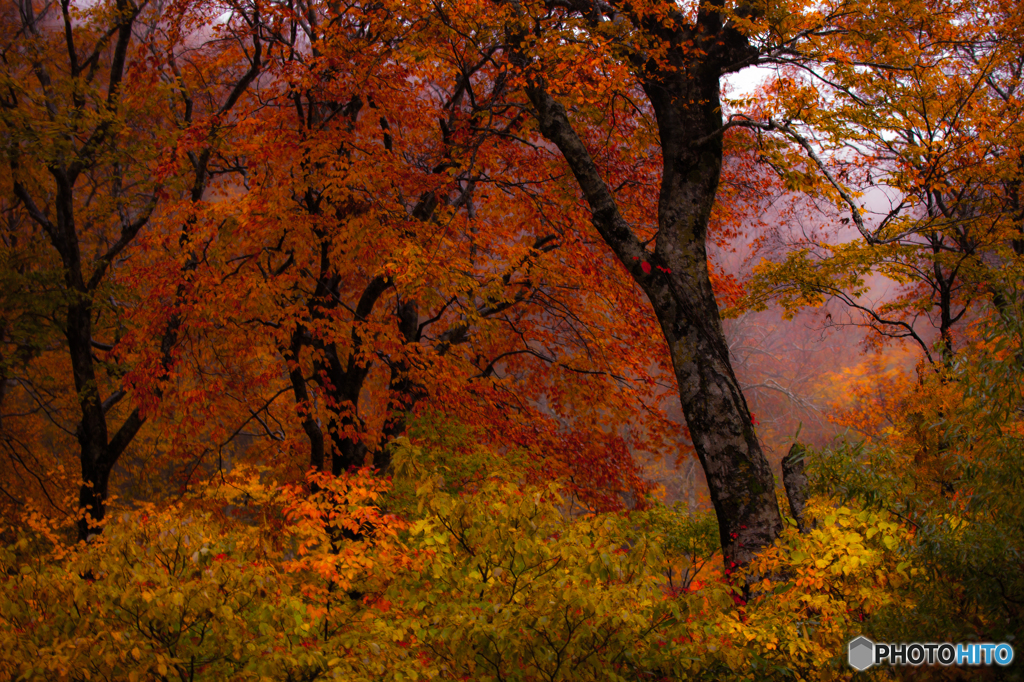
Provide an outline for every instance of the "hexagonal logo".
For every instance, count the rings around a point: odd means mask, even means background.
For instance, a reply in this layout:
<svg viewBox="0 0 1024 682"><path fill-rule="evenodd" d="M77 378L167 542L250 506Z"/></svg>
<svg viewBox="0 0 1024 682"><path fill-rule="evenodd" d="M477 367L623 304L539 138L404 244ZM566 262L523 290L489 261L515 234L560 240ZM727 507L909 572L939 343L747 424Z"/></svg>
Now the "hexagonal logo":
<svg viewBox="0 0 1024 682"><path fill-rule="evenodd" d="M860 636L849 642L848 649L848 659L850 666L859 671L865 670L874 664L874 643L870 640L863 636Z"/></svg>

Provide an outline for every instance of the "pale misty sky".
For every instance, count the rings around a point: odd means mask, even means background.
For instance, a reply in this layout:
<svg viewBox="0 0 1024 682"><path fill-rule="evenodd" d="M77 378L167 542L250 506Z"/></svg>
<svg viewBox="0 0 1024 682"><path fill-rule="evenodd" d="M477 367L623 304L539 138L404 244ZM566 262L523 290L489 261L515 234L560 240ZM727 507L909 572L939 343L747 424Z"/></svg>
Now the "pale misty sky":
<svg viewBox="0 0 1024 682"><path fill-rule="evenodd" d="M749 67L737 73L729 75L723 79L724 83L728 86L728 94L732 97L740 97L752 93L762 82L770 77L774 73L774 69L759 67Z"/></svg>

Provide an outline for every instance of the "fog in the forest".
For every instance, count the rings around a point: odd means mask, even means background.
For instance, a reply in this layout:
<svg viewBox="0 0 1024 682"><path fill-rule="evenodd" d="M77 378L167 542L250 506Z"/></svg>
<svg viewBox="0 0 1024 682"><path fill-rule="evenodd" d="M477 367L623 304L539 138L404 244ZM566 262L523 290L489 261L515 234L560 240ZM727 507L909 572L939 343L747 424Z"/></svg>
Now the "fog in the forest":
<svg viewBox="0 0 1024 682"><path fill-rule="evenodd" d="M888 382L901 375L913 375L923 353L915 343L881 336L867 326L864 313L835 298L826 298L822 306L802 309L788 317L778 304L769 302L766 309L726 313L723 325L730 347L732 362L757 428L758 436L776 476L781 482L781 461L795 441L813 448L826 448L842 435L857 440L871 435L852 431L838 416L852 409L873 391L883 391ZM861 237L847 218L834 207L801 196L785 195L746 200L761 211L747 217L744 226L728 239L709 242L709 261L724 273L744 285L762 259L781 260L793 247L850 242ZM685 436L679 440L689 455L674 463L663 460L647 462L646 470L666 503L681 502L690 508L711 508L702 469ZM900 293L900 285L882 275L866 277L867 290L857 302L874 310ZM889 198L880 188L865 195L865 218L871 224L888 210ZM685 435L685 423L675 393L665 395L665 409ZM926 343L933 343L937 333L923 316L914 326Z"/></svg>

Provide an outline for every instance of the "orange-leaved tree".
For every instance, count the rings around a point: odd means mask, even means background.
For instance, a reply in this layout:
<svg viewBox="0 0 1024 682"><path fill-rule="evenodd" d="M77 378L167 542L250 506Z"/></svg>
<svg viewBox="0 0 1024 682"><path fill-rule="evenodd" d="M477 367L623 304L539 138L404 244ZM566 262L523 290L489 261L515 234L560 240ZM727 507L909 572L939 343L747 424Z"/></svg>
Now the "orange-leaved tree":
<svg viewBox="0 0 1024 682"><path fill-rule="evenodd" d="M205 40L220 10L200 3L181 6L150 6L122 0L78 6L72 3L48 4L26 1L5 6L2 122L5 140L6 225L24 235L7 234L11 251L34 250L45 256L37 271L52 273L24 290L24 297L47 307L32 318L50 330L44 344L53 361L10 380L31 413L77 441L80 480L78 536L85 540L104 518L111 472L148 418L147 405L162 394L162 380L173 363L182 320L176 309L186 291L185 275L197 258L190 245L193 208L203 200L215 171L215 150L231 111L258 73L263 53L258 35L247 36L248 45ZM136 329L137 302L148 294L121 278L132 264L136 243L147 230L175 234L174 277L161 308L147 310L159 317L151 335L127 349L119 343ZM226 55L231 58L231 67L216 69Z"/></svg>
<svg viewBox="0 0 1024 682"><path fill-rule="evenodd" d="M743 394L732 369L708 267L707 233L721 172L725 128L720 103L721 76L755 62L761 55L749 38L764 11L743 5L729 10L703 1L687 8L672 2L614 3L496 3L488 8L501 35L503 54L529 104L536 131L558 150L555 168L567 167L596 234L647 297L669 350L683 410L696 452L703 466L719 521L719 531L727 565L743 566L782 529L772 475L759 444ZM637 176L629 159L644 159L646 175Z"/></svg>
<svg viewBox="0 0 1024 682"><path fill-rule="evenodd" d="M235 349L237 366L265 359L281 363L264 390L266 398L291 393L296 413L264 412L265 403L248 405L255 415L278 423L261 431L281 453L297 453L277 460L295 477L308 467L337 474L369 464L386 473L390 463L389 443L406 429L409 414L419 409L474 428L498 450L526 457L535 475L567 479L588 508L640 503L645 490L631 452L662 450L669 426L657 405L654 379L665 352L637 291L594 240L563 184L549 174L543 152L518 141L527 117L490 45L470 37L441 39L436 25L402 2L338 10L312 2L292 12L275 6L262 13L258 33L273 50L243 120L248 136L235 147L246 176L203 216L211 237L191 283L198 293L194 317L218 321L201 333L203 348L223 343Z"/></svg>

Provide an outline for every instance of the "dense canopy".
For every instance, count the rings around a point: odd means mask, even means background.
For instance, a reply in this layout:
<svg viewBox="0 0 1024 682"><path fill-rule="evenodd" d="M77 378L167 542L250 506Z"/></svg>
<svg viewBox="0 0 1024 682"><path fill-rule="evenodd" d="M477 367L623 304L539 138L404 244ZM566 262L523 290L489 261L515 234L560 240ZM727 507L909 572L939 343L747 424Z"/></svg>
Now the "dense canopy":
<svg viewBox="0 0 1024 682"><path fill-rule="evenodd" d="M463 679L526 680L847 678L846 641L862 633L878 641L1011 641L1021 635L1022 333L1024 35L1016 5L1006 0L774 2L530 0L327 2L316 0L17 0L0 8L0 558L0 672L14 679ZM728 79L755 66L761 82L739 93Z"/></svg>

